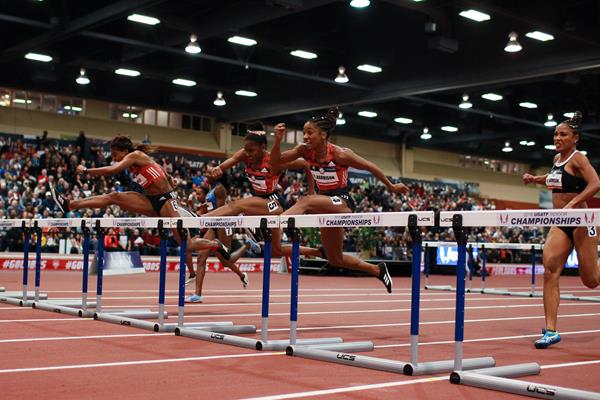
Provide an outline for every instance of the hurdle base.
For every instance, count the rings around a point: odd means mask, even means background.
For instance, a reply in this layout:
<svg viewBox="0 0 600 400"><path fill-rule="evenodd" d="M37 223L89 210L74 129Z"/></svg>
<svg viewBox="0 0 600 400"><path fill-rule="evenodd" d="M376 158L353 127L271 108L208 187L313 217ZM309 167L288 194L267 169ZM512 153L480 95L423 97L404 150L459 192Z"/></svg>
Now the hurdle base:
<svg viewBox="0 0 600 400"><path fill-rule="evenodd" d="M0 296L0 303L5 303L13 305L20 306L22 305L23 301L22 299L13 298L13 297Z"/></svg>
<svg viewBox="0 0 600 400"><path fill-rule="evenodd" d="M228 333L256 333L256 327L251 325L241 325L237 326L210 327L211 330L200 328L191 329L193 328L177 327L175 330L175 335L178 336L186 337L218 343L226 344L239 347L251 349L255 349L257 340L255 339L237 336Z"/></svg>
<svg viewBox="0 0 600 400"><path fill-rule="evenodd" d="M66 306L45 301L38 302L34 302L31 304L32 308L41 310L46 311L64 314L76 316L79 316L79 309L74 307L70 307Z"/></svg>
<svg viewBox="0 0 600 400"><path fill-rule="evenodd" d="M433 290L451 291L455 290L452 286L448 285L426 285L424 289Z"/></svg>
<svg viewBox="0 0 600 400"><path fill-rule="evenodd" d="M132 319L159 319L159 312L154 312L147 309L130 309L128 310L112 310L109 312L94 313L94 319L99 319L95 317L98 314L108 314L112 315L116 317L124 317ZM163 313L164 318L168 318L168 312Z"/></svg>
<svg viewBox="0 0 600 400"><path fill-rule="evenodd" d="M183 328L197 329L199 328L208 329L226 326L233 326L233 322L228 321L226 322L208 322L188 323L184 323ZM180 326L176 323L168 323L160 325L157 322L154 326L154 332L174 332Z"/></svg>
<svg viewBox="0 0 600 400"><path fill-rule="evenodd" d="M6 288L5 290L5 287L0 287L0 292L5 292Z"/></svg>
<svg viewBox="0 0 600 400"><path fill-rule="evenodd" d="M600 297L586 296L582 296L584 297L579 297L580 302L581 301L596 302L600 302Z"/></svg>
<svg viewBox="0 0 600 400"><path fill-rule="evenodd" d="M275 351L286 350L290 344L288 339L284 340L256 341L256 350L263 351ZM330 344L343 343L343 339L338 337L332 338L325 338L303 339L296 339L296 345L307 345Z"/></svg>
<svg viewBox="0 0 600 400"><path fill-rule="evenodd" d="M120 314L115 314L109 313L102 312L98 313L94 313L94 318L95 320L107 322L125 326L129 326L143 329L147 330L154 331L154 322L145 321L137 319Z"/></svg>
<svg viewBox="0 0 600 400"><path fill-rule="evenodd" d="M26 297L27 298L23 299L23 292L21 291L6 291L2 293L2 297L19 298L17 299L24 300L35 300L35 292L33 291L29 291L26 293ZM48 294L46 293L39 293L39 300L47 300L48 298Z"/></svg>
<svg viewBox="0 0 600 400"><path fill-rule="evenodd" d="M503 289L499 289L487 288L481 291L482 294L503 295L510 295L510 294L509 290Z"/></svg>
<svg viewBox="0 0 600 400"><path fill-rule="evenodd" d="M407 363L404 368L403 373L410 376L428 375L451 372L454 370L454 360L444 360L442 361L436 361L419 363L415 365L411 363ZM490 367L495 367L495 359L491 357L479 357L481 358L462 359L462 366L464 370L472 370Z"/></svg>
<svg viewBox="0 0 600 400"><path fill-rule="evenodd" d="M512 379L502 376L498 376L495 372L492 376L488 370L488 374L476 373L472 371L466 372L452 372L450 381L455 384L462 384L468 386L497 391L538 398L552 398L568 400L600 400L600 393L562 387L533 382ZM539 365L532 363L507 366L510 369L518 366L524 374L529 369L529 375L539 373Z"/></svg>
<svg viewBox="0 0 600 400"><path fill-rule="evenodd" d="M522 297L543 297L543 293L541 292L533 292L533 294L530 290L529 292L509 292L509 295L513 296Z"/></svg>

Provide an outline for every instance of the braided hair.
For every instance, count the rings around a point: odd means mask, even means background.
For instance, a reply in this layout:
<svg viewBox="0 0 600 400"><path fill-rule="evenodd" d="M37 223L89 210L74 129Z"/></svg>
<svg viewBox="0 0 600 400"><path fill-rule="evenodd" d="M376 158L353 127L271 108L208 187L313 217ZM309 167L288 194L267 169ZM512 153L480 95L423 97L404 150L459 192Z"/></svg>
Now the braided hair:
<svg viewBox="0 0 600 400"><path fill-rule="evenodd" d="M267 139L265 130L263 124L259 122L248 125L247 134L244 139L255 142L261 145L267 145Z"/></svg>
<svg viewBox="0 0 600 400"><path fill-rule="evenodd" d="M326 133L326 137L329 138L330 134L332 133L336 126L338 115L339 117L340 111L336 105L328 110L326 114L322 116L314 117L310 118L308 122L315 125L322 131Z"/></svg>
<svg viewBox="0 0 600 400"><path fill-rule="evenodd" d="M582 113L579 111L575 111L573 117L572 117L562 122L565 124L570 127L573 131L575 133L580 135L581 129Z"/></svg>
<svg viewBox="0 0 600 400"><path fill-rule="evenodd" d="M155 151L155 147L145 144L141 144L134 147L133 143L129 137L122 135L118 135L109 142L109 147L121 151L127 150L129 154L137 150L141 151L144 153L149 155Z"/></svg>

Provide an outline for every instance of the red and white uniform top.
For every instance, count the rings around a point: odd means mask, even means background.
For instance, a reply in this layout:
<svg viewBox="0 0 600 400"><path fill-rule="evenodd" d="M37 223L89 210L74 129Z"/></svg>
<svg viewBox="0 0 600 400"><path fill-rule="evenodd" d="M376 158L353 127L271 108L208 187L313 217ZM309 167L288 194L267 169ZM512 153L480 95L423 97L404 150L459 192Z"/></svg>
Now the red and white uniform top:
<svg viewBox="0 0 600 400"><path fill-rule="evenodd" d="M128 168L132 176L132 179L140 185L145 189L147 189L160 179L167 178L162 168L158 164L154 162L142 167L137 167L133 166Z"/></svg>
<svg viewBox="0 0 600 400"><path fill-rule="evenodd" d="M326 192L346 188L348 184L348 167L336 164L334 154L337 146L331 143L327 143L327 154L324 162L317 162L316 159L317 156L315 150L309 150L306 155L306 160L309 164L311 173L315 181L320 192Z"/></svg>
<svg viewBox="0 0 600 400"><path fill-rule="evenodd" d="M270 194L277 191L280 174L276 175L272 173L270 158L270 152L265 152L264 156L259 166L256 168L251 167L248 159L244 160L246 166L245 171L246 175L252 186L254 191L258 195Z"/></svg>

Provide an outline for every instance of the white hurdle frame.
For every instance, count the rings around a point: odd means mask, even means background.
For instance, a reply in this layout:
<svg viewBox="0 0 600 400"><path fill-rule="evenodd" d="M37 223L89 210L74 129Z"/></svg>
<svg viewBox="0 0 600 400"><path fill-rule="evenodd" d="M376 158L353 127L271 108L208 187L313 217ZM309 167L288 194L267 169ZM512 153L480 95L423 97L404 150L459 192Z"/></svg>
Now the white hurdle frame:
<svg viewBox="0 0 600 400"><path fill-rule="evenodd" d="M457 267L457 287L456 294L457 300L462 297L462 310L457 306L455 349L455 369L450 376L450 382L456 384L462 384L470 386L538 398L564 400L600 400L600 393L586 391L513 379L509 378L540 374L540 366L536 363L519 364L493 368L488 368L464 372L462 366L462 354L463 344L462 333L464 329L464 278L466 255L466 236L463 227L498 226L580 226L584 227L595 226L595 221L600 221L600 209L578 209L576 210L529 210L507 211L482 211L440 212L440 225L446 227L452 227L458 243L459 255L459 261Z"/></svg>

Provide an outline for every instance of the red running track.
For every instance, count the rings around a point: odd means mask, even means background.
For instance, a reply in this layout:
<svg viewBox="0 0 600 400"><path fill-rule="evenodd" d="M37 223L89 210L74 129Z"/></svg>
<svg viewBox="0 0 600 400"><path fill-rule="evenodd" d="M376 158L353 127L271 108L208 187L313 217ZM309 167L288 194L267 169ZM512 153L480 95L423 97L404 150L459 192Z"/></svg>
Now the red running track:
<svg viewBox="0 0 600 400"><path fill-rule="evenodd" d="M302 398L353 399L478 399L485 396L486 400L519 398L511 395L449 384L447 373L430 377L412 377L290 357L278 352L259 352L90 320L0 304L0 399L36 398L40 399L173 398L185 399ZM524 378L531 381L600 392L600 304L568 301L561 303L559 322L564 341L549 350L535 350L532 344L544 323L542 299L468 294L466 304L465 357L494 356L498 365L525 362L538 362L543 366L542 375ZM402 360L409 360L410 278L394 278L394 294L388 295L377 280L368 278L300 276L299 338L341 336L347 341L373 340L376 350L365 355ZM260 325L261 274L252 274L250 288L243 291L235 274L208 274L204 304L186 305L186 322L231 320L237 323ZM454 293L422 290L420 361L452 359L454 350ZM106 308L136 305L157 308L158 273L123 277L105 277L104 304ZM289 276L273 274L270 314L271 339L287 339L289 322ZM53 298L80 296L80 273L45 270L41 287ZM170 272L167 279L167 309L175 322L177 308L177 275ZM490 286L529 289L526 277L495 277L490 278ZM561 284L564 292L591 295L599 293L584 288L577 277L562 277ZM20 271L1 271L0 284L10 290L20 290ZM431 277L431 284L452 284L452 277Z"/></svg>

